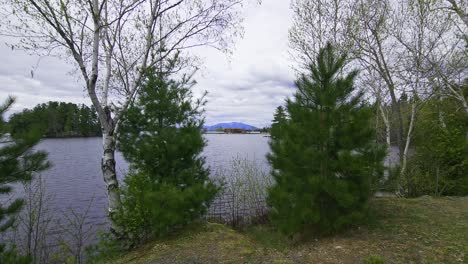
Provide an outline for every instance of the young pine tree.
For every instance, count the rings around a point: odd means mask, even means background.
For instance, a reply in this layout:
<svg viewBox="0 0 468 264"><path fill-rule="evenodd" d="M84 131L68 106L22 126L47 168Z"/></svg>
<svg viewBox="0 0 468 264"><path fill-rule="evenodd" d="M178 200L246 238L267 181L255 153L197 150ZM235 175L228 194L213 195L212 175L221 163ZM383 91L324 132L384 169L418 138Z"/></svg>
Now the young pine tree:
<svg viewBox="0 0 468 264"><path fill-rule="evenodd" d="M353 87L357 71L342 76L341 74L345 61L345 56L337 56L332 46L328 44L319 53L316 62L310 65L308 74L303 74L296 82L297 91L292 99L287 99L284 114L281 107L277 111L271 131L272 138L270 142L271 152L268 157L276 184L269 189L268 201L272 209L270 218L282 231L289 234L309 230L322 233L328 233L340 230L344 227L362 220L366 215L368 200L371 194L371 181L373 177L379 177L382 173L382 163L385 153L375 145L373 128L370 123L373 113L371 108L365 105L362 98L364 94Z"/></svg>
<svg viewBox="0 0 468 264"><path fill-rule="evenodd" d="M209 178L209 172L205 166L205 159L200 155L206 143L202 136L204 98L194 100L191 90L194 83L185 77L182 81L170 80L166 74L157 74L150 72L137 100L129 109L119 137L119 147L125 158L131 163L131 171L125 179L126 185L123 192L123 210L120 216L121 223L137 244L151 237L164 234L176 227L185 225L203 214L215 196L218 189Z"/></svg>
<svg viewBox="0 0 468 264"><path fill-rule="evenodd" d="M276 137L281 137L281 132L283 129L283 125L285 124L286 118L286 113L284 112L284 108L281 106L278 106L274 115L274 118L272 122L272 126L271 130L275 130L271 134L275 136Z"/></svg>
<svg viewBox="0 0 468 264"><path fill-rule="evenodd" d="M16 199L9 203L8 195L13 192L12 184L22 181L28 181L32 179L33 174L44 170L48 168L49 164L46 160L47 157L46 153L32 150L33 146L37 144L40 139L40 135L31 131L26 134L17 135L14 139L9 136L7 125L3 119L3 115L14 102L14 98L8 98L4 104L0 106L0 199L0 235L12 227L15 221L15 215L20 212L23 204L23 199ZM0 243L0 263L28 263L30 258L18 256L14 250L8 249L5 245Z"/></svg>

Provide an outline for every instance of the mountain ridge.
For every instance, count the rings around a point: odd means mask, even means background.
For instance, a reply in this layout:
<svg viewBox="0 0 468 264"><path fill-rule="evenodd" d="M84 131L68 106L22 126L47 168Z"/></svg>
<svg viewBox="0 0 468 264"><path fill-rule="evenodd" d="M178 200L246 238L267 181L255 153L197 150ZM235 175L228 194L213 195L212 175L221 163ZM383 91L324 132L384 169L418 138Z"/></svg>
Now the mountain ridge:
<svg viewBox="0 0 468 264"><path fill-rule="evenodd" d="M204 125L206 126L202 127L208 131L215 131L219 128L223 129L238 129L251 130L255 130L259 129L255 127L241 122L227 122L223 123L218 123L210 126Z"/></svg>

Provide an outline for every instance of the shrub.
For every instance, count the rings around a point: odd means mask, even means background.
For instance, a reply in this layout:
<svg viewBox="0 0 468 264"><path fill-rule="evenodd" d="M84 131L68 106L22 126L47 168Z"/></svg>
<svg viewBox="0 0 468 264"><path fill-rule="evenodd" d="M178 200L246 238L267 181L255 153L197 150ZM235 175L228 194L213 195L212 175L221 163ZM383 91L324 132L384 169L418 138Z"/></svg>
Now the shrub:
<svg viewBox="0 0 468 264"><path fill-rule="evenodd" d="M166 234L175 228L185 225L204 214L217 193L218 189L209 178L209 171L205 166L205 159L200 155L206 143L201 134L203 123L203 106L206 102L202 99L194 100L190 89L193 84L189 79L184 77L181 81L169 80L167 74L159 74L149 71L144 85L138 99L127 111L119 136L119 148L131 165L130 171L126 177L122 195L122 210L118 213L116 223L128 233L132 242L138 243L152 237Z"/></svg>
<svg viewBox="0 0 468 264"><path fill-rule="evenodd" d="M17 252L15 248L9 249L8 250L3 247L3 245L0 245L0 263L4 263L9 264L7 263L24 264L28 264L32 263L32 261L31 257L27 256L22 256Z"/></svg>
<svg viewBox="0 0 468 264"><path fill-rule="evenodd" d="M111 263L111 259L112 260L126 253L127 248L125 246L121 241L117 241L112 233L108 232L98 232L97 236L99 237L98 243L86 247L85 251L86 263L91 264Z"/></svg>
<svg viewBox="0 0 468 264"><path fill-rule="evenodd" d="M273 184L273 178L254 160L250 160L246 158L236 157L231 160L229 168L221 169L217 171L217 179L221 180L223 188L212 207L207 217L213 220L220 220L235 227L240 227L253 222L265 222L267 215L267 207L266 202L267 192L267 188Z"/></svg>
<svg viewBox="0 0 468 264"><path fill-rule="evenodd" d="M354 82L357 72L353 71L340 77L345 61L345 56L338 57L330 43L320 52L316 62L309 67L310 73L302 75L296 82L297 91L292 99L287 99L285 111L281 106L276 112L271 131L271 153L267 156L272 168L275 185L269 189L268 201L271 206L271 219L283 232L291 234L303 231L308 228L325 233L333 232L365 219L367 214L367 202L372 193L371 186L383 174L383 160L385 152L375 144L374 130L370 123L374 110L363 103L363 93L354 87Z"/></svg>
<svg viewBox="0 0 468 264"><path fill-rule="evenodd" d="M467 174L468 164L468 141L466 140L468 133L467 115L464 111L458 109L457 101L447 98L442 100L438 100L432 99L421 109L418 124L418 130L415 131L414 142L414 148L415 152L408 163L408 179L406 183L408 192L408 196L433 195L437 196L442 195L468 195L468 178Z"/></svg>

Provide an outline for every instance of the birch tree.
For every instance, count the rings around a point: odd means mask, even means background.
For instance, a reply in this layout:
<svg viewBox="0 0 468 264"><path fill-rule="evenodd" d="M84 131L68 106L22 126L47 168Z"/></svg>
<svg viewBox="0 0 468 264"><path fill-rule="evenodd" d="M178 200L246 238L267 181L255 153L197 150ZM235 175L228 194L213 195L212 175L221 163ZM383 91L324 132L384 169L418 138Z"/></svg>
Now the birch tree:
<svg viewBox="0 0 468 264"><path fill-rule="evenodd" d="M467 10L468 8L466 4L465 0L445 0L446 4L448 5L446 8L453 12L457 14L462 21L467 28L468 26L468 12Z"/></svg>
<svg viewBox="0 0 468 264"><path fill-rule="evenodd" d="M388 99L388 90L385 89L385 84L383 80L379 76L372 68L368 67L368 68L361 72L361 76L360 80L361 84L369 90L370 88L370 92L374 97L378 109L377 110L381 117L385 130L384 134L386 146L388 150L391 146L391 129L389 107L391 104Z"/></svg>
<svg viewBox="0 0 468 264"><path fill-rule="evenodd" d="M462 87L466 84L468 76L468 52L467 48L468 42L468 7L463 0L444 0L436 3L432 9L432 12L437 12L442 16L446 17L451 23L451 27L448 31L449 35L441 39L444 44L443 49L439 48L437 53L426 57L427 74L431 75L431 80L434 86L438 86L438 96L445 97L451 97L457 100L461 104L464 111L468 114L468 103Z"/></svg>
<svg viewBox="0 0 468 264"><path fill-rule="evenodd" d="M243 0L120 0L116 1L100 0L0 0L5 22L1 30L4 35L16 38L18 42L13 43L15 48L26 49L34 53L56 55L74 64L81 76L88 95L98 114L103 136L103 154L101 164L103 178L107 187L108 205L108 213L111 219L120 206L119 187L115 169L115 159L116 137L124 114L132 100L137 96L145 70L156 65L162 70L167 59L195 46L209 46L225 51L229 50L234 38L242 34L240 10ZM111 231L120 234L115 226L111 226Z"/></svg>
<svg viewBox="0 0 468 264"><path fill-rule="evenodd" d="M292 0L291 4L291 8L293 12L293 23L289 33L289 40L291 49L294 57L302 67L307 68L310 63L316 58L320 49L328 42L333 43L340 53L344 53L350 48L351 42L348 36L352 27L353 19L353 6L350 1L344 0Z"/></svg>
<svg viewBox="0 0 468 264"><path fill-rule="evenodd" d="M448 17L446 13L441 12L436 9L437 3L433 1L421 0L411 0L409 1L401 1L397 10L394 14L392 34L395 39L401 47L396 53L400 66L400 69L397 74L402 83L412 96L410 118L407 130L401 168L401 174L404 174L407 166L408 153L414 128L416 116L420 103L430 98L435 90L430 81L430 69L427 69L426 58L433 58L437 61L443 51L449 47L444 40L450 38L450 30L453 24L453 20Z"/></svg>
<svg viewBox="0 0 468 264"><path fill-rule="evenodd" d="M361 69L357 82L370 94L370 100L376 102L381 119L376 116L376 121L382 120L385 130L385 140L388 147L393 143L391 137L395 136L399 154L400 174L404 176L419 109L433 96L456 98L460 103L464 112L468 112L468 106L464 89L467 79L468 59L466 46L468 25L466 20L467 8L465 1L455 0L402 0L392 1L388 0L378 1L367 0L351 1L327 0L316 1L304 0L294 0L291 5L294 13L293 25L289 33L289 37L292 50L301 65L306 65L315 54L319 47L327 41L336 42L340 48L350 53L350 59L348 63ZM409 96L408 105L401 100L404 93ZM403 181L399 183L401 190L404 191Z"/></svg>
<svg viewBox="0 0 468 264"><path fill-rule="evenodd" d="M392 114L397 117L395 126L397 130L396 134L400 160L400 164L403 160L404 142L403 117L398 97L400 92L397 89L399 85L399 81L395 73L397 69L396 58L391 55L396 51L395 42L390 35L389 28L392 10L389 1L383 1L375 2L371 1L360 1L357 5L356 11L358 14L358 19L356 22L356 27L351 36L354 42L355 57L363 67L368 67L377 74L384 82L389 94L391 101Z"/></svg>
<svg viewBox="0 0 468 264"><path fill-rule="evenodd" d="M441 11L443 6L438 1L414 0L409 1L385 2L360 1L359 6L359 17L357 30L353 36L356 47L356 56L363 66L374 71L384 80L391 99L392 113L397 115L397 142L399 150L400 164L400 175L405 175L412 136L414 131L418 110L424 102L432 97L440 85L440 78L451 76L446 83L448 87L452 87L454 79L466 70L466 62L457 61L458 68L444 68L449 74L440 74L448 58L453 58L453 54L459 54L463 43L461 39L456 37L456 25L452 16L446 12ZM405 120L403 110L398 99L398 95L403 93L410 94L409 119ZM449 89L452 95L463 102L462 90ZM380 91L373 88L374 94L379 99Z"/></svg>

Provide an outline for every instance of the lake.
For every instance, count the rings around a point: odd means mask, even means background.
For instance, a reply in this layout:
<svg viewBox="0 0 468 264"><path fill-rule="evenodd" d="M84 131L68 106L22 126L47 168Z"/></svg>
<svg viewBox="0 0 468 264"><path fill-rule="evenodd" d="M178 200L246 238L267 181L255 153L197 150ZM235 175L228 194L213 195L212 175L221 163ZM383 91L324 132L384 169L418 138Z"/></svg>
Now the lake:
<svg viewBox="0 0 468 264"><path fill-rule="evenodd" d="M45 139L38 144L37 149L48 152L48 159L54 164L50 169L42 173L43 178L46 183L47 191L55 196L53 207L59 210L70 208L84 208L94 196L94 200L91 215L94 221L100 222L104 218L107 204L106 191L100 168L100 163L102 152L101 138L69 138L67 139ZM206 163L214 173L218 168L227 168L234 157L239 157L257 160L259 164L266 165L266 155L269 150L268 138L258 134L209 134L205 136L207 143L202 155L206 157ZM116 168L119 179L123 178L128 168L128 164L124 159L121 153L116 152Z"/></svg>
<svg viewBox="0 0 468 264"><path fill-rule="evenodd" d="M46 193L51 196L49 203L50 209L55 219L63 219L65 215L69 215L71 207L78 215L83 213L91 202L85 225L91 226L97 230L104 229L107 221L106 214L107 202L105 185L102 178L100 167L102 148L101 138L90 138L44 139L37 145L36 149L46 151L49 159L53 166L41 174L46 188ZM206 163L214 173L219 169L225 169L229 168L231 160L236 157L246 158L250 160L255 160L264 168L268 168L265 155L269 151L268 138L258 134L206 134L207 145L202 154L206 159ZM116 152L116 168L119 179L123 178L128 168L128 164L124 159L121 153ZM22 193L21 189L17 191Z"/></svg>
<svg viewBox="0 0 468 264"><path fill-rule="evenodd" d="M63 220L65 216L70 216L70 207L78 214L83 214L87 207L91 204L86 220L85 225L93 228L93 233L98 230L104 230L107 223L106 212L107 201L105 188L100 169L100 161L102 153L101 138L69 138L65 139L43 139L36 148L48 152L48 159L53 165L50 169L42 173L42 177L45 183L47 194L52 196L49 205L54 218ZM206 163L214 173L219 169L229 169L232 159L238 157L256 161L261 166L262 170L268 170L266 155L269 150L268 143L269 139L260 134L206 134L207 145L204 150L202 155L206 157ZM121 180L128 168L128 164L124 159L121 153L116 153L116 169ZM95 241L95 237L90 240Z"/></svg>

